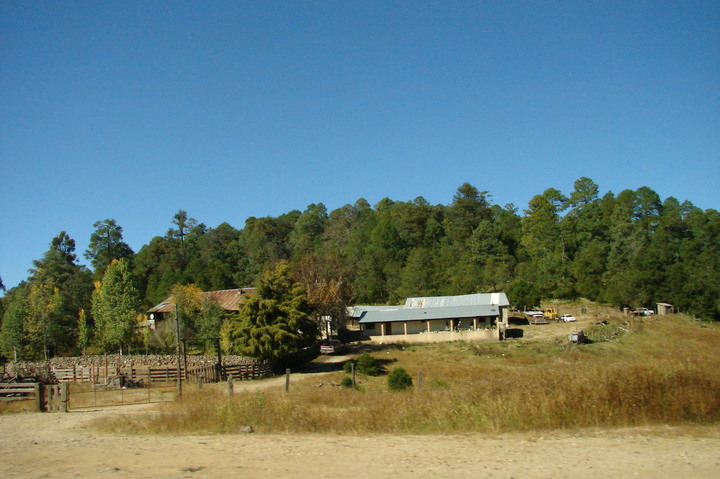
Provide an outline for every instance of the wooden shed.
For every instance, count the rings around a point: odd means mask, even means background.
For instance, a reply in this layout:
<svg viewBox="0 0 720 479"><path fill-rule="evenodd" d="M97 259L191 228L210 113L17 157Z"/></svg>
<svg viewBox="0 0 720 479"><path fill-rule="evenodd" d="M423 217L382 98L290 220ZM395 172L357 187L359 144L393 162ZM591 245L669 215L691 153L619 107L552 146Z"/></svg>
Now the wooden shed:
<svg viewBox="0 0 720 479"><path fill-rule="evenodd" d="M666 303L657 303L657 314L660 315L664 315L671 314L675 313L673 305Z"/></svg>

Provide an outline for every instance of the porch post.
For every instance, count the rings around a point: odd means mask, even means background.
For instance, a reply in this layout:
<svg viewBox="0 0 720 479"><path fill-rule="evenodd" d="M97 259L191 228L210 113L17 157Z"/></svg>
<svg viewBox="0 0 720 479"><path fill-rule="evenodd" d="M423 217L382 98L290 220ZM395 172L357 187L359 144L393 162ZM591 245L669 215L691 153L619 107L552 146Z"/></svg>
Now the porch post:
<svg viewBox="0 0 720 479"><path fill-rule="evenodd" d="M430 333L431 331L430 326L430 322L428 319L427 324L427 332Z"/></svg>
<svg viewBox="0 0 720 479"><path fill-rule="evenodd" d="M385 323L381 323L381 336L385 336Z"/></svg>
<svg viewBox="0 0 720 479"><path fill-rule="evenodd" d="M450 322L450 331L453 332L455 331L455 323L454 319L451 319Z"/></svg>
<svg viewBox="0 0 720 479"><path fill-rule="evenodd" d="M474 330L476 331L478 330L477 317L473 318L473 320Z"/></svg>
<svg viewBox="0 0 720 479"><path fill-rule="evenodd" d="M404 324L404 334L406 335L408 334L407 323L407 322L402 323Z"/></svg>

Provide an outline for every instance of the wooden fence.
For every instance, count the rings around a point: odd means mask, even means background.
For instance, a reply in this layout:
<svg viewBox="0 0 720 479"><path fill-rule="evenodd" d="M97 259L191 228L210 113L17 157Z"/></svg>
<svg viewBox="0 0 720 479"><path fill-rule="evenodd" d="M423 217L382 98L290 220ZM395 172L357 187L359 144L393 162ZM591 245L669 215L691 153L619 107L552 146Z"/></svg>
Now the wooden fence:
<svg viewBox="0 0 720 479"><path fill-rule="evenodd" d="M222 369L222 380L227 379L231 374L235 380L236 379L245 380L263 378L274 374L272 367L268 364L238 364L234 365L225 365Z"/></svg>
<svg viewBox="0 0 720 479"><path fill-rule="evenodd" d="M122 376L133 381L142 380L147 383L169 381L177 381L178 371L176 366L141 367L113 368L94 366L92 367L55 368L51 370L59 382L78 382L107 383L111 378ZM195 382L201 380L205 382L218 382L226 379L231 373L235 379L243 380L260 378L272 375L273 371L270 365L262 363L246 364L225 365L220 369L215 365L211 365L198 367L180 368L181 379Z"/></svg>
<svg viewBox="0 0 720 479"><path fill-rule="evenodd" d="M13 383L0 383L0 400L7 401L30 400L34 401L36 410L41 411L58 411L67 412L68 398L68 389L67 384L49 385L43 384L36 382L17 382Z"/></svg>

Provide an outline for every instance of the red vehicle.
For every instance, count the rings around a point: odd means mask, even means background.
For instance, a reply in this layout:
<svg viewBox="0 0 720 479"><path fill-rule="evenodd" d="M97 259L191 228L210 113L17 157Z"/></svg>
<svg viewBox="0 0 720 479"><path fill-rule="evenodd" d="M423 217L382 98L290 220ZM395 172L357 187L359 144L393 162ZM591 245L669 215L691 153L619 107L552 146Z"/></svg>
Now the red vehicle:
<svg viewBox="0 0 720 479"><path fill-rule="evenodd" d="M345 350L345 345L338 340L330 340L323 342L320 346L320 354L333 354L341 352Z"/></svg>

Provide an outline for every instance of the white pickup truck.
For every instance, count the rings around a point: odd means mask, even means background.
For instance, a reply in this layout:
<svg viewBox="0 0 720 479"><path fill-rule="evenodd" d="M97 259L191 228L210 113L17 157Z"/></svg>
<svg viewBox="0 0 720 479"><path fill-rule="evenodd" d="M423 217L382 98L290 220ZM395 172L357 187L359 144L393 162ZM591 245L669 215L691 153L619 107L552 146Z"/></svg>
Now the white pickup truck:
<svg viewBox="0 0 720 479"><path fill-rule="evenodd" d="M634 312L633 310L633 315L638 316L650 316L654 314L654 311L646 308L637 308Z"/></svg>

